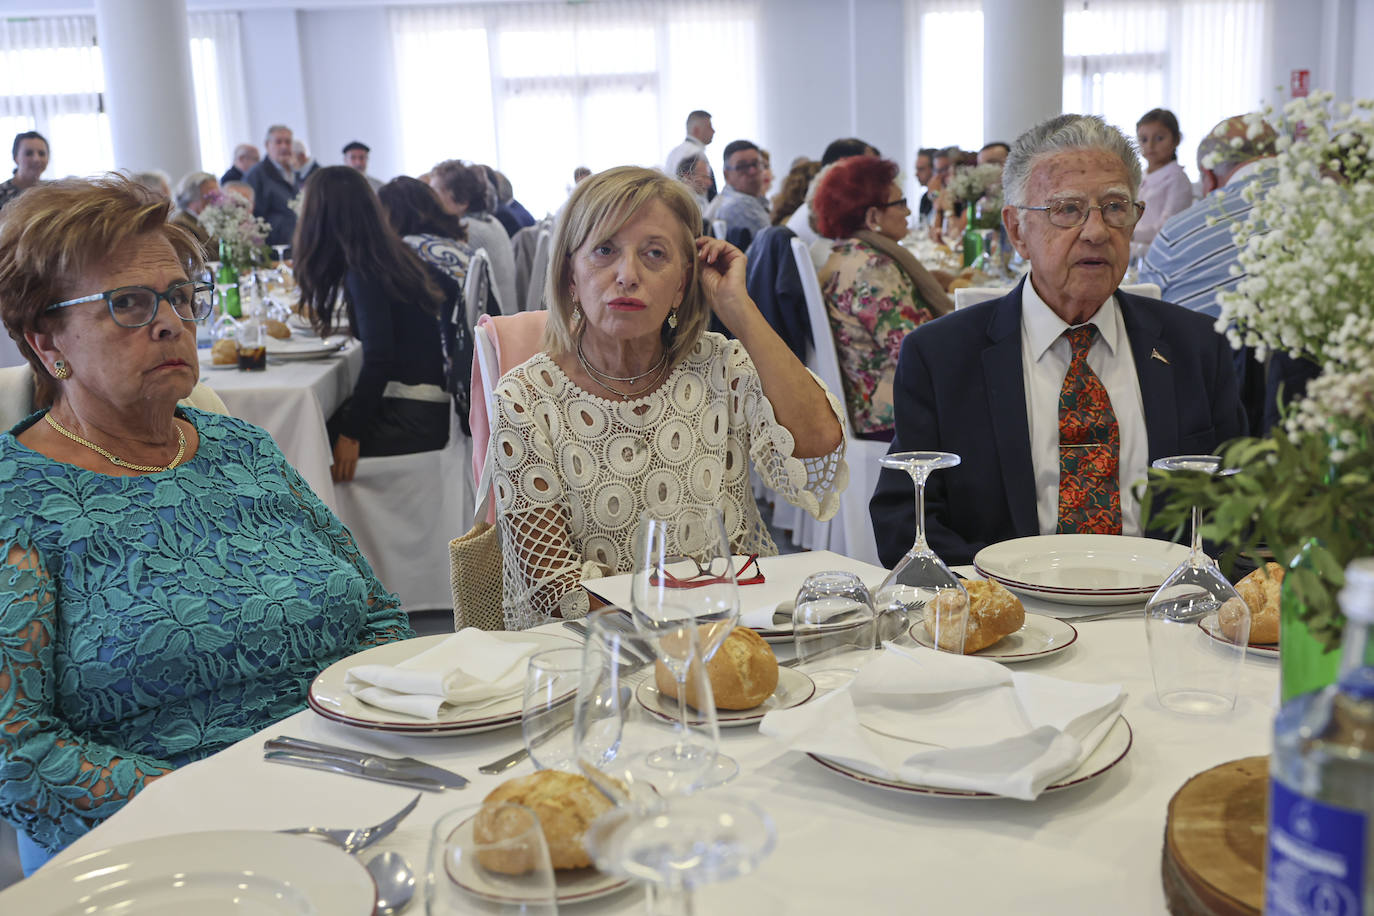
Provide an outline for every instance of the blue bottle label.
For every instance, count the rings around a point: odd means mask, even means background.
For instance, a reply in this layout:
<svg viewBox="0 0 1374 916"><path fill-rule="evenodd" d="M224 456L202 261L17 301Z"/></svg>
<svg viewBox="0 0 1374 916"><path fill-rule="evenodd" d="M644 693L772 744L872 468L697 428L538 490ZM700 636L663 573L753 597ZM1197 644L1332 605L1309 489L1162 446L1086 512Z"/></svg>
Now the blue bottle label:
<svg viewBox="0 0 1374 916"><path fill-rule="evenodd" d="M1279 781L1271 779L1267 865L1265 891L1265 913L1274 916L1360 916L1366 856L1367 819L1363 813L1318 802L1290 790Z"/></svg>

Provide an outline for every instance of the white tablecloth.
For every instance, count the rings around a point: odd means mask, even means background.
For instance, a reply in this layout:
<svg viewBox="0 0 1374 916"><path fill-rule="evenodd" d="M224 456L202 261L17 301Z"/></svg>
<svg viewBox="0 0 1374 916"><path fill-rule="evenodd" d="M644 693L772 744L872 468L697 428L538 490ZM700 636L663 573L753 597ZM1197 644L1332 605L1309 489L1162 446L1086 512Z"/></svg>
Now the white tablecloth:
<svg viewBox="0 0 1374 916"><path fill-rule="evenodd" d="M266 371L241 372L236 369L212 370L208 350L200 350L201 380L219 395L232 415L261 427L271 434L289 462L295 467L323 501L333 509L337 509L330 473L332 454L325 425L326 420L352 391L362 368L362 347L354 341L339 356L316 360L269 362Z"/></svg>
<svg viewBox="0 0 1374 916"><path fill-rule="evenodd" d="M1225 718L1191 718L1163 711L1152 692L1143 621L1135 617L1081 623L1079 640L1065 651L1019 668L1090 683L1121 683L1130 694L1122 711L1134 729L1134 744L1125 759L1098 779L1033 801L948 799L901 794L848 782L804 756L783 752L752 727L722 731L723 750L739 760L743 772L730 788L756 801L775 818L779 834L775 853L754 874L698 893L699 912L765 914L955 913L1160 914L1165 912L1159 869L1167 800L1191 775L1227 760L1268 752L1277 690L1277 661L1259 658L1245 660L1239 707ZM262 762L262 741L269 735L287 734L391 754L422 757L474 779L467 790L424 795L417 810L379 849L399 849L418 867L424 860L429 825L445 811L476 804L505 777L481 776L476 767L520 746L519 725L491 733L458 738L420 739L369 732L332 723L306 710L242 743L153 783L122 811L67 850L57 861L130 840L202 829L277 828L300 825L359 826L378 822L414 795L409 790ZM563 911L575 913L641 913L643 897L631 892ZM530 772L528 761L510 774Z"/></svg>

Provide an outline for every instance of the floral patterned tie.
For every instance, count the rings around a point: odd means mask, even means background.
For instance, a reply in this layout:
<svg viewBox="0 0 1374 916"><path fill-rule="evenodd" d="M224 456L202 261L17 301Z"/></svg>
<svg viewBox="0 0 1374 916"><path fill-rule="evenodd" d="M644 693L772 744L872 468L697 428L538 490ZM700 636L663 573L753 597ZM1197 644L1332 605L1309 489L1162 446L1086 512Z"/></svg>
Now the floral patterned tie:
<svg viewBox="0 0 1374 916"><path fill-rule="evenodd" d="M1098 332L1096 325L1088 324L1068 329L1064 333L1072 348L1071 360L1061 389L1059 402L1060 471L1057 533L1120 534L1122 529L1119 481L1120 431L1107 390L1087 362L1088 352Z"/></svg>

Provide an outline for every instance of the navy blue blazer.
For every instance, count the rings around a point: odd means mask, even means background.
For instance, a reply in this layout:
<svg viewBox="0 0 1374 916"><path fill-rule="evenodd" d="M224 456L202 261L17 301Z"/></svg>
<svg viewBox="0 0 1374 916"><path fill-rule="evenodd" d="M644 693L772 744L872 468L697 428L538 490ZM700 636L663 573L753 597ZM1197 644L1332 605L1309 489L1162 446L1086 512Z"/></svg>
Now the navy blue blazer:
<svg viewBox="0 0 1374 916"><path fill-rule="evenodd" d="M254 189L254 215L265 219L272 227L267 239L269 245L281 244L286 245L292 244L297 217L289 205L297 192L294 182L288 182L276 165L267 159L262 159L250 169L243 180Z"/></svg>
<svg viewBox="0 0 1374 916"><path fill-rule="evenodd" d="M981 547L1012 538L1039 534L1023 375L1021 341L1021 283L1010 294L947 315L919 326L903 341L894 382L895 436L890 451L935 450L960 454L961 465L932 473L926 488L927 540L948 565L970 564ZM1214 330L1212 318L1175 305L1118 291L1116 295L1133 355L1143 403L1150 461L1169 455L1211 453L1221 442L1246 434L1246 420L1239 397L1232 355L1225 338ZM907 473L883 468L870 507L879 556L889 568L899 561L914 539L914 491Z"/></svg>

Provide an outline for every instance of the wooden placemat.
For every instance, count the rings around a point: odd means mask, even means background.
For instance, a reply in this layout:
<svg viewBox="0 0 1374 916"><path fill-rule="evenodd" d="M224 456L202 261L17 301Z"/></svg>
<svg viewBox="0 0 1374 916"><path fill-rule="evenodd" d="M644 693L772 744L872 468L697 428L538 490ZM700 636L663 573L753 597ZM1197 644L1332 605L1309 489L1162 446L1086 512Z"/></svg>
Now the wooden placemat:
<svg viewBox="0 0 1374 916"><path fill-rule="evenodd" d="M1263 902L1263 875L1267 828L1268 756L1257 756L1228 762L1193 776L1173 797L1168 806L1162 863L1162 876L1167 905L1173 916L1260 916Z"/></svg>

